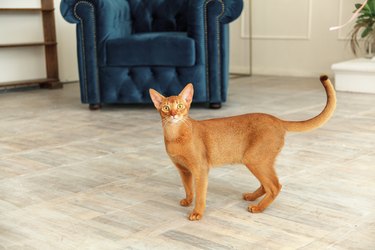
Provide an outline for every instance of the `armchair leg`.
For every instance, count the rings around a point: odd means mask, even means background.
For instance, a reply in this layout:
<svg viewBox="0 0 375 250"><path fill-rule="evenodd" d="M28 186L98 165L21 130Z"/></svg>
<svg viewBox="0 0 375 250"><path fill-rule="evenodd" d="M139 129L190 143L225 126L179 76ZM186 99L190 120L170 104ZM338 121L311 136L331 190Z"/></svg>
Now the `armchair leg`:
<svg viewBox="0 0 375 250"><path fill-rule="evenodd" d="M89 109L92 110L92 111L101 109L101 104L89 104Z"/></svg>
<svg viewBox="0 0 375 250"><path fill-rule="evenodd" d="M218 103L210 103L209 106L210 109L220 109L221 107L221 103L220 102Z"/></svg>

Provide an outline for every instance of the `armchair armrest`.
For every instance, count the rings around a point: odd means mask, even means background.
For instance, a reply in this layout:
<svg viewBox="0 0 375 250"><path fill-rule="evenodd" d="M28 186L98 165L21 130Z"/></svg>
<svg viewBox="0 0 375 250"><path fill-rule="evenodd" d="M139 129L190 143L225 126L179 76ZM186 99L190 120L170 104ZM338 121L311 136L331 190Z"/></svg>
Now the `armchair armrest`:
<svg viewBox="0 0 375 250"><path fill-rule="evenodd" d="M228 81L229 60L228 53L229 45L228 36L229 28L227 24L240 16L243 8L243 0L189 0L189 14L188 31L189 35L200 41L201 47L201 51L205 51L197 61L200 62L204 62L206 69L206 80L209 97L211 103L220 103L225 101L226 97Z"/></svg>
<svg viewBox="0 0 375 250"><path fill-rule="evenodd" d="M131 20L129 7L127 1L119 0L93 0L89 1L81 0L62 0L60 4L60 10L61 14L66 21L72 23L77 24L77 48L81 92L81 99L83 103L97 104L100 103L100 96L99 75L98 70L99 66L105 63L105 43L107 39L124 37L131 33Z"/></svg>
<svg viewBox="0 0 375 250"><path fill-rule="evenodd" d="M194 12L198 12L203 13L206 8L210 5L212 5L216 2L218 3L217 4L221 5L221 9L217 14L221 23L225 24L233 21L240 16L241 13L243 8L243 0L192 0L194 1L190 1L190 9L194 14Z"/></svg>
<svg viewBox="0 0 375 250"><path fill-rule="evenodd" d="M228 23L233 21L239 17L242 11L243 7L243 0L224 0L223 2L225 7L224 12L220 20L223 23Z"/></svg>
<svg viewBox="0 0 375 250"><path fill-rule="evenodd" d="M127 1L119 0L95 0L91 1L79 0L62 0L60 4L60 10L61 14L66 21L71 23L80 24L84 23L85 21L90 22L94 25L96 30L95 34L99 43L109 38L121 38L131 33L131 19L129 6Z"/></svg>

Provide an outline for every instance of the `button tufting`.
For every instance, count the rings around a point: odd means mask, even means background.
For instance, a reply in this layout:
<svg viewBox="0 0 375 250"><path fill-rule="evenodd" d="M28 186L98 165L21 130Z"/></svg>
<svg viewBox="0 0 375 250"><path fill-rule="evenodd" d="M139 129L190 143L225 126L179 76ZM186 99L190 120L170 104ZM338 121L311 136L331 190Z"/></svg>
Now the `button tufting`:
<svg viewBox="0 0 375 250"><path fill-rule="evenodd" d="M133 79L134 75L134 72L133 71L129 69L127 74L130 79Z"/></svg>

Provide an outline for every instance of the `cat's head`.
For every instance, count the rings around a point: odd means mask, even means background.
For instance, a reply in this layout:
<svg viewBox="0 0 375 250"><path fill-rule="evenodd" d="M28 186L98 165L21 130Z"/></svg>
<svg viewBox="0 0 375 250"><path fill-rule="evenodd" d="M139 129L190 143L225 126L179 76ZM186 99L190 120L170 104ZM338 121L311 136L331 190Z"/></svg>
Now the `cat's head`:
<svg viewBox="0 0 375 250"><path fill-rule="evenodd" d="M188 83L178 96L165 97L153 89L150 89L150 95L155 107L159 112L162 118L163 124L178 124L184 121L188 116L189 111L193 96L194 91L192 83Z"/></svg>

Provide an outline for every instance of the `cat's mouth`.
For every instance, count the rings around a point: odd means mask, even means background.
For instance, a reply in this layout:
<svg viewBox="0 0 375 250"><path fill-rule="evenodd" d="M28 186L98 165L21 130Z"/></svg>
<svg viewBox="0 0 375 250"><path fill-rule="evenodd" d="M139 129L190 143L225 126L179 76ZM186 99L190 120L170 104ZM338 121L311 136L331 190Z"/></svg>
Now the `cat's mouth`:
<svg viewBox="0 0 375 250"><path fill-rule="evenodd" d="M169 120L173 123L177 123L182 120L181 119L181 118L177 116L171 116Z"/></svg>
<svg viewBox="0 0 375 250"><path fill-rule="evenodd" d="M181 121L181 117L179 116L170 116L169 120L171 124L172 123L177 123Z"/></svg>

